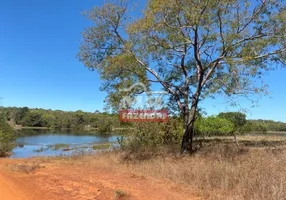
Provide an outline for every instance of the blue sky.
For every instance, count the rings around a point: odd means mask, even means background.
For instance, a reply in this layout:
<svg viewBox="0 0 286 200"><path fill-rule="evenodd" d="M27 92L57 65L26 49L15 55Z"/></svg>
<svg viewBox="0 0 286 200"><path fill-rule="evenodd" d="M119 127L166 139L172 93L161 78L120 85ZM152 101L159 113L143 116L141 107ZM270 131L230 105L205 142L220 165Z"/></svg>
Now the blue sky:
<svg viewBox="0 0 286 200"><path fill-rule="evenodd" d="M203 107L205 111L206 111L208 115L215 115L220 112L231 111L242 111L242 109L246 109L247 119L270 119L272 120L286 122L286 82L284 81L286 76L286 69L279 68L276 71L272 71L265 75L263 80L268 86L268 96L261 95L250 97L254 100L257 100L257 103L252 104L249 100L243 99L239 99L240 107L230 107L225 103L225 99L221 98L214 100L206 100L203 103Z"/></svg>
<svg viewBox="0 0 286 200"><path fill-rule="evenodd" d="M1 0L0 6L0 105L5 106L29 107L38 108L69 110L81 110L88 111L103 110L104 104L105 93L98 90L101 82L96 72L91 72L80 63L75 57L78 52L79 43L81 38L80 33L90 23L81 15L81 11L90 9L93 6L102 4L104 1L88 0L51 0L47 1L31 0ZM272 72L264 78L269 85L270 96L260 98L257 107L251 109L248 114L248 118L255 118L279 120L286 122L286 101L285 85L286 69ZM217 114L217 112L238 110L241 108L232 108L226 107L223 100L206 100L203 105L208 114ZM249 103L243 101L241 106L245 108L250 108Z"/></svg>

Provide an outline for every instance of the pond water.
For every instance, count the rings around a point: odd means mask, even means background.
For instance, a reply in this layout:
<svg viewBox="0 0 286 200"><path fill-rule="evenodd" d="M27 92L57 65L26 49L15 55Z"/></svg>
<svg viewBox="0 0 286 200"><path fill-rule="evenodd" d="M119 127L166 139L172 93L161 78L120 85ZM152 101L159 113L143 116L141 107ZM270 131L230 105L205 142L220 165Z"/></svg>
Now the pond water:
<svg viewBox="0 0 286 200"><path fill-rule="evenodd" d="M114 147L118 146L116 143L119 135L105 136L95 133L85 132L64 132L45 130L23 130L19 132L19 136L16 140L17 147L15 147L12 153L11 158L24 158L42 156L67 156L76 154L89 153L95 153L97 148L97 147L104 148L109 148L109 146ZM105 145L109 143L111 145ZM104 146L101 144L105 144Z"/></svg>

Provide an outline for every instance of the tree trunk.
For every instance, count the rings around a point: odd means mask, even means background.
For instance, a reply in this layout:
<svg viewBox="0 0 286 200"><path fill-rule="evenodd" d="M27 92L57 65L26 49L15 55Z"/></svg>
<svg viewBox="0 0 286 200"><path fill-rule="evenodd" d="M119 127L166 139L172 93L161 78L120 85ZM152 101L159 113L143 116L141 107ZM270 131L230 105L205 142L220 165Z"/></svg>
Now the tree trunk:
<svg viewBox="0 0 286 200"><path fill-rule="evenodd" d="M188 96L189 98L188 94L185 99L185 106L183 110L184 122L184 133L181 146L181 153L187 153L185 152L192 153L193 153L193 144L194 132L197 108L201 91L201 84L203 80L203 73L202 75L200 71L198 71L198 75L199 79L198 87L196 93L192 96L191 109L189 109L189 103ZM187 92L189 90L188 86L187 88Z"/></svg>
<svg viewBox="0 0 286 200"><path fill-rule="evenodd" d="M238 148L240 148L239 143L237 137L235 133L233 133L234 139L235 142Z"/></svg>
<svg viewBox="0 0 286 200"><path fill-rule="evenodd" d="M194 132L193 125L189 125L191 126L185 126L184 131L184 133L181 146L181 153L185 153L187 152L192 153L193 149L193 140Z"/></svg>
<svg viewBox="0 0 286 200"><path fill-rule="evenodd" d="M194 105L189 112L185 112L184 115L184 134L182 140L181 149L181 153L192 153L193 151L193 146L194 130L194 126L196 115L197 104L192 104Z"/></svg>

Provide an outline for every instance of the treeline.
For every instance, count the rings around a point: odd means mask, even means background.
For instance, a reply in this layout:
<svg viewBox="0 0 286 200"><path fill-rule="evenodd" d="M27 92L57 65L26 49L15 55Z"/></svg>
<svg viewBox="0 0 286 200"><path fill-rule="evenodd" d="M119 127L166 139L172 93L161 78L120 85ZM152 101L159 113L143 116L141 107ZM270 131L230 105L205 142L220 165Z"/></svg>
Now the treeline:
<svg viewBox="0 0 286 200"><path fill-rule="evenodd" d="M100 113L100 112L91 113L80 111L72 112L68 112L57 110L31 109L26 107L22 108L10 107L0 107L0 156L3 156L13 148L14 132L10 125L29 127L45 127L53 129L57 129L86 130L96 128L98 132L106 134L111 132L113 127L133 127L133 129L126 129L124 135L127 133L129 137L122 136L119 141L120 147L136 151L142 147L149 146L153 148L168 145L179 147L183 135L183 121L181 117L177 116L170 116L168 122L140 123L121 123L117 114ZM226 113L221 113L216 116L212 116L206 117L198 114L195 126L195 135L200 137L233 135L236 141L236 135L255 132L259 133L263 133L267 131L286 131L286 123L271 121L273 120L246 120L246 115L238 112L228 112Z"/></svg>
<svg viewBox="0 0 286 200"><path fill-rule="evenodd" d="M270 131L281 131L285 132L286 130L286 123L280 122L276 122L272 120L264 120L258 119L260 120L248 120L249 125L252 129L254 131L263 131L261 132Z"/></svg>
<svg viewBox="0 0 286 200"><path fill-rule="evenodd" d="M227 135L233 132L238 134L251 133L266 133L267 131L284 132L286 131L286 123L273 121L274 120L260 120L262 119L254 120L246 120L246 115L242 113L238 112L228 112L226 113L221 113L216 116L204 117L199 117L197 124L197 131L199 134L210 135Z"/></svg>
<svg viewBox="0 0 286 200"><path fill-rule="evenodd" d="M117 114L102 113L98 112L93 113L80 111L72 112L57 110L33 109L25 107L21 108L11 107L0 107L0 112L6 121L9 121L14 124L26 127L45 127L55 129L82 129L97 128L101 132L108 132L112 130L112 127L117 127L136 126L136 124L121 123ZM246 115L238 112L227 112L225 113L221 113L216 116L204 117L198 114L197 119L196 130L197 134L212 135L226 135L234 132L241 133L276 131L286 131L286 123L280 122L276 122L272 120L246 120ZM179 117L173 117L173 119L178 121L178 125L182 123Z"/></svg>
<svg viewBox="0 0 286 200"><path fill-rule="evenodd" d="M27 127L44 127L56 129L82 129L97 128L101 132L106 132L111 131L112 127L119 127L125 125L120 123L118 116L113 114L103 113L98 112L94 113L82 112L84 111L69 112L58 110L33 109L25 107L21 108L11 107L0 107L0 112L4 116L5 120L20 126Z"/></svg>

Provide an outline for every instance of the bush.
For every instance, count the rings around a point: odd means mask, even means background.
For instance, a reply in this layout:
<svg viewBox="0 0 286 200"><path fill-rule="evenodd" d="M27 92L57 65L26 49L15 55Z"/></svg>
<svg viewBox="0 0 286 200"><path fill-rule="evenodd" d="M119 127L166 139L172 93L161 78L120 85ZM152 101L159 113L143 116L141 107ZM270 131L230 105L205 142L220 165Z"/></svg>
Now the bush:
<svg viewBox="0 0 286 200"><path fill-rule="evenodd" d="M162 149L162 148L174 151L178 151L180 146L180 142L182 137L183 131L183 124L179 119L175 118L169 118L169 122L163 122L157 123L153 122L147 123L138 123L135 125L136 129L132 130L128 137L122 137L119 142L121 149L126 150L132 153L140 152L145 152L145 149L148 149L148 152L155 152Z"/></svg>
<svg viewBox="0 0 286 200"><path fill-rule="evenodd" d="M233 123L228 120L227 119L213 116L209 116L211 117L203 118L201 119L198 126L199 132L205 136L222 135L229 135L233 133L234 129L235 128Z"/></svg>
<svg viewBox="0 0 286 200"><path fill-rule="evenodd" d="M5 121L3 117L0 117L0 157L8 156L7 155L7 153L11 152L14 147L15 134L13 128Z"/></svg>

